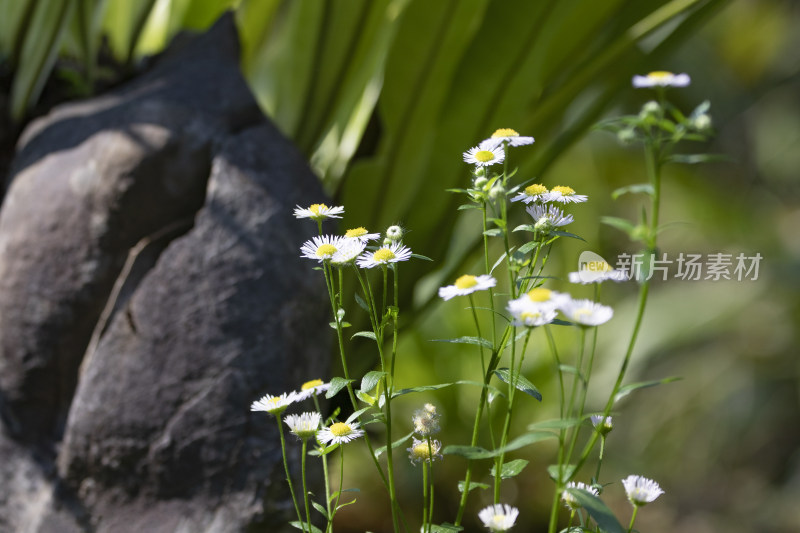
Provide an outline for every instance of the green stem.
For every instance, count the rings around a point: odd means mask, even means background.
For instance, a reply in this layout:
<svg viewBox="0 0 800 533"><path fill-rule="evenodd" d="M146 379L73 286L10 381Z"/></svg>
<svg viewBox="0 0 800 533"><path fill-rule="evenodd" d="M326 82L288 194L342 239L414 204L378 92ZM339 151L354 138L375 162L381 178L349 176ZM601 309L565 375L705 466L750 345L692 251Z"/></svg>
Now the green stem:
<svg viewBox="0 0 800 533"><path fill-rule="evenodd" d="M428 504L428 500L429 496L428 491L428 466L427 461L423 460L422 464L423 474L423 503L422 526L422 531L426 533L429 529Z"/></svg>
<svg viewBox="0 0 800 533"><path fill-rule="evenodd" d="M601 440L599 456L598 461L594 479L595 483L599 483L599 477L603 460L605 444L606 437L601 435ZM603 423L605 422L600 422Z"/></svg>
<svg viewBox="0 0 800 533"><path fill-rule="evenodd" d="M634 506L634 508L631 519L628 529L628 533L630 533L633 531L633 527L639 507L638 506Z"/></svg>
<svg viewBox="0 0 800 533"><path fill-rule="evenodd" d="M330 482L327 458L327 454L321 454L320 458L322 462L325 488L325 504L328 519L325 532L327 533L332 530L331 500L330 495ZM312 398L317 412L322 413L318 399L315 394Z"/></svg>
<svg viewBox="0 0 800 533"><path fill-rule="evenodd" d="M304 496L304 503L306 514L306 521L308 525L309 531L311 531L310 509L306 478L306 466L307 444L307 438L303 438L302 441L301 473Z"/></svg>
<svg viewBox="0 0 800 533"><path fill-rule="evenodd" d="M432 528L434 505L434 492L433 469L433 463L434 459L432 451L432 440L429 435L427 438L430 461L429 466L429 506L428 517L429 519L428 528L426 533L430 533Z"/></svg>
<svg viewBox="0 0 800 533"><path fill-rule="evenodd" d="M301 529L304 533L306 530L296 497L289 469L285 443L285 438L280 415L276 415L275 419L277 423L279 431L283 461L286 477L293 503L297 514L298 520L301 525Z"/></svg>

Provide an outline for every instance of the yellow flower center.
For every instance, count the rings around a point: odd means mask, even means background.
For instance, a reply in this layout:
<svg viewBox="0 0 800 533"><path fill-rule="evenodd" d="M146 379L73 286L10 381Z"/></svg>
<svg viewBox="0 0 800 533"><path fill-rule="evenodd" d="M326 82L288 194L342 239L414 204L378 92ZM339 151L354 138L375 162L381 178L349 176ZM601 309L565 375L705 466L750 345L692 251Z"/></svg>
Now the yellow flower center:
<svg viewBox="0 0 800 533"><path fill-rule="evenodd" d="M592 310L588 308L578 308L580 309L576 309L573 313L573 318L578 321L584 318L590 317L592 314Z"/></svg>
<svg viewBox="0 0 800 533"><path fill-rule="evenodd" d="M280 397L274 397L269 399L265 402L271 406L276 406L280 401Z"/></svg>
<svg viewBox="0 0 800 533"><path fill-rule="evenodd" d="M529 196L533 196L546 193L548 188L540 184L532 184L525 188L525 193Z"/></svg>
<svg viewBox="0 0 800 533"><path fill-rule="evenodd" d="M343 437L348 435L352 432L352 428L348 424L340 422L336 422L330 426L330 431L334 436L339 437Z"/></svg>
<svg viewBox="0 0 800 533"><path fill-rule="evenodd" d="M321 385L323 385L323 381L320 379L316 379L314 380L308 381L302 384L301 389L301 390L305 391L306 390L312 389Z"/></svg>
<svg viewBox="0 0 800 533"><path fill-rule="evenodd" d="M477 280L476 276L470 275L463 275L457 279L455 283L455 286L460 289L466 289L471 288L477 285Z"/></svg>
<svg viewBox="0 0 800 533"><path fill-rule="evenodd" d="M557 187L553 187L552 191L555 192L560 192L563 196L567 196L575 194L575 190L570 187L566 186L555 186Z"/></svg>
<svg viewBox="0 0 800 533"><path fill-rule="evenodd" d="M331 244L324 244L319 246L315 254L319 257L329 257L336 253L337 250L335 246Z"/></svg>
<svg viewBox="0 0 800 533"><path fill-rule="evenodd" d="M480 150L474 154L475 159L481 162L488 162L495 159L495 155L492 151L486 150Z"/></svg>
<svg viewBox="0 0 800 533"><path fill-rule="evenodd" d="M538 319L542 316L540 312L525 312L521 313L520 318L524 321L530 319L534 320Z"/></svg>
<svg viewBox="0 0 800 533"><path fill-rule="evenodd" d="M429 460L431 457L431 451L433 451L433 446L429 447L427 442L421 442L412 447L412 453L415 458L421 460Z"/></svg>
<svg viewBox="0 0 800 533"><path fill-rule="evenodd" d="M539 288L535 288L527 293L529 299L534 302L544 302L550 300L552 291L548 289Z"/></svg>
<svg viewBox="0 0 800 533"><path fill-rule="evenodd" d="M360 237L367 234L369 232L363 227L357 227L359 228L355 228L347 230L345 234L345 237L352 238Z"/></svg>
<svg viewBox="0 0 800 533"><path fill-rule="evenodd" d="M654 80L660 80L662 81L670 78L674 76L674 74L668 71L653 71L648 74L647 77Z"/></svg>
<svg viewBox="0 0 800 533"><path fill-rule="evenodd" d="M321 213L321 211L326 211L328 210L328 206L324 204L312 204L309 208L310 211L315 215L319 216Z"/></svg>
<svg viewBox="0 0 800 533"><path fill-rule="evenodd" d="M373 254L373 259L377 262L387 262L396 257L394 253L390 249L386 248L382 248L378 250Z"/></svg>
<svg viewBox="0 0 800 533"><path fill-rule="evenodd" d="M506 137L519 136L518 132L512 129L506 128L500 128L493 133L491 137L493 138Z"/></svg>
<svg viewBox="0 0 800 533"><path fill-rule="evenodd" d="M499 514L498 515L494 515L492 519L494 525L499 526L505 526L505 515Z"/></svg>

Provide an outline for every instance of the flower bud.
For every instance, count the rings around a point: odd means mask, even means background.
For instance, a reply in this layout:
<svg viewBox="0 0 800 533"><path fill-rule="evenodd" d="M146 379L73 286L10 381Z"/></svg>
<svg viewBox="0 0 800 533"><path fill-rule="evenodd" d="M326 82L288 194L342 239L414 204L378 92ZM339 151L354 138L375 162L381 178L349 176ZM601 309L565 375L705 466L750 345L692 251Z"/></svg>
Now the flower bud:
<svg viewBox="0 0 800 533"><path fill-rule="evenodd" d="M386 233L386 238L393 242L397 242L402 240L403 236L403 230L399 225L394 225L387 228Z"/></svg>
<svg viewBox="0 0 800 533"><path fill-rule="evenodd" d="M692 120L691 124L693 128L699 131L705 131L711 128L712 121L709 115L705 114L700 114Z"/></svg>
<svg viewBox="0 0 800 533"><path fill-rule="evenodd" d="M484 177L479 177L475 179L473 183L475 188L478 189L483 189L483 188L488 182L488 180Z"/></svg>
<svg viewBox="0 0 800 533"><path fill-rule="evenodd" d="M621 130L617 132L617 136L619 141L624 144L629 144L635 140L636 135L634 130L630 128L626 128Z"/></svg>
<svg viewBox="0 0 800 533"><path fill-rule="evenodd" d="M505 193L505 189L500 184L496 184L490 189L489 194L489 198L494 201L498 200L500 198L504 197Z"/></svg>
<svg viewBox="0 0 800 533"><path fill-rule="evenodd" d="M474 171L474 175L477 177L484 177L486 173L486 169L482 167L478 166Z"/></svg>
<svg viewBox="0 0 800 533"><path fill-rule="evenodd" d="M643 106L638 116L643 119L659 114L661 110L659 103L655 101L647 101Z"/></svg>

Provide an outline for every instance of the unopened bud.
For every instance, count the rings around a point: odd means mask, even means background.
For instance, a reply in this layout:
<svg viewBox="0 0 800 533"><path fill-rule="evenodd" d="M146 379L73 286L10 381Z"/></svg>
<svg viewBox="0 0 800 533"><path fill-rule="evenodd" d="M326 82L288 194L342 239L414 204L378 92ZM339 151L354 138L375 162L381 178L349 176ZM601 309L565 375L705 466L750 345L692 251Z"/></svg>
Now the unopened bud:
<svg viewBox="0 0 800 533"><path fill-rule="evenodd" d="M386 238L393 242L397 242L403 239L403 230L399 225L394 225L387 228L386 233Z"/></svg>

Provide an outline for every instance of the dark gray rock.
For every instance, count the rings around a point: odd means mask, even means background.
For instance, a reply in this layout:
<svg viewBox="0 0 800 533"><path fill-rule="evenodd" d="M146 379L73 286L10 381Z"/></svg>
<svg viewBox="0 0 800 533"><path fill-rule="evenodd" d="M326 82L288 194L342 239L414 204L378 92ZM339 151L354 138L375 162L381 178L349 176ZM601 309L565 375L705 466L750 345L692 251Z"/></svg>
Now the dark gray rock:
<svg viewBox="0 0 800 533"><path fill-rule="evenodd" d="M11 482L0 485L0 531L195 532L282 531L291 506L285 486L275 419L263 413L250 413L249 404L263 394L289 391L310 378L326 377L330 336L327 296L321 276L299 254L300 244L314 234L316 224L293 219L292 207L321 201L323 191L301 156L260 113L238 69L238 46L231 16L227 16L206 34L167 53L149 74L112 94L82 103L66 105L28 127L21 140L13 178L0 215L0 475Z"/></svg>

